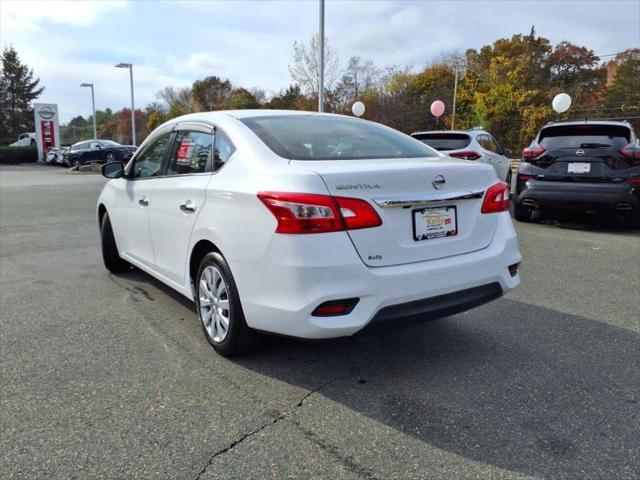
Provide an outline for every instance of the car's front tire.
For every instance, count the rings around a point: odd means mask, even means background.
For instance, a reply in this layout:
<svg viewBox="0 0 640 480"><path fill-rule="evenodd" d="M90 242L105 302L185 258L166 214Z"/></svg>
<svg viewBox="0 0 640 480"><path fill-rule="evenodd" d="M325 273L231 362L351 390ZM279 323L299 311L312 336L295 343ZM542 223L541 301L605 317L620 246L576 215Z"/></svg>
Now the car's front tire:
<svg viewBox="0 0 640 480"><path fill-rule="evenodd" d="M111 163L116 161L115 156L112 152L108 152L110 153L107 153L105 158L106 162L107 163Z"/></svg>
<svg viewBox="0 0 640 480"><path fill-rule="evenodd" d="M257 333L248 327L244 317L236 285L227 262L219 253L213 252L206 255L201 261L196 280L196 301L198 313L205 336L212 347L220 354L224 356L232 356L246 352L254 346L257 338Z"/></svg>
<svg viewBox="0 0 640 480"><path fill-rule="evenodd" d="M108 214L105 212L102 219L101 226L101 235L102 253L104 265L110 272L115 273L125 272L131 268L131 264L121 258L119 255L114 235Z"/></svg>

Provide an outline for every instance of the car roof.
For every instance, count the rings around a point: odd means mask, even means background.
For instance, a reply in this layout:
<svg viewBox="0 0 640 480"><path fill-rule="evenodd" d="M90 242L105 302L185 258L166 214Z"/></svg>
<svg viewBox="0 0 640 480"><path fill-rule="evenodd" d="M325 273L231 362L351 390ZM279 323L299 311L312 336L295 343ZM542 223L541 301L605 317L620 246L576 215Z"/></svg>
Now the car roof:
<svg viewBox="0 0 640 480"><path fill-rule="evenodd" d="M207 112L199 112L185 115L171 119L168 123L175 123L187 121L194 121L215 122L225 118L232 117L239 120L247 118L270 116L325 116L340 117L357 118L344 115L329 113L298 110L282 110L260 109L245 109L241 110L223 110Z"/></svg>
<svg viewBox="0 0 640 480"><path fill-rule="evenodd" d="M411 136L415 135L428 134L460 134L471 135L475 133L489 133L484 130L478 129L473 129L469 130L441 130L419 131L411 133Z"/></svg>
<svg viewBox="0 0 640 480"><path fill-rule="evenodd" d="M581 120L576 120L556 122L549 122L541 128L545 128L554 126L577 125L605 125L622 126L630 128L629 122L625 121L601 120L594 119L594 120L585 119Z"/></svg>

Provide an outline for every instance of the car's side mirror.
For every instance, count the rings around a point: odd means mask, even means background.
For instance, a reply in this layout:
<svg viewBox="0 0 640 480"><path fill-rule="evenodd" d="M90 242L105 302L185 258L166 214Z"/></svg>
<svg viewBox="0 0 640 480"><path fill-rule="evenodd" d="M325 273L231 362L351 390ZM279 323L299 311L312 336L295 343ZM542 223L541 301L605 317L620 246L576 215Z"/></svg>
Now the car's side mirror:
<svg viewBox="0 0 640 480"><path fill-rule="evenodd" d="M503 151L503 155L506 157L511 158L513 154L512 150L507 148L504 148Z"/></svg>
<svg viewBox="0 0 640 480"><path fill-rule="evenodd" d="M101 172L103 176L107 178L112 179L120 178L124 176L124 163L117 161L113 162L107 163L102 166Z"/></svg>

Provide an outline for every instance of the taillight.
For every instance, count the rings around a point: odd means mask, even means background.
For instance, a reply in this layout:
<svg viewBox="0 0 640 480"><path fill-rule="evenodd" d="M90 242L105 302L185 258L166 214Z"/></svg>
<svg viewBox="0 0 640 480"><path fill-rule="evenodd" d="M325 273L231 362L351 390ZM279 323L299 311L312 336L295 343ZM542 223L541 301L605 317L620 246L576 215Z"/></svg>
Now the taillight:
<svg viewBox="0 0 640 480"><path fill-rule="evenodd" d="M500 182L487 189L486 191L481 209L481 213L485 214L488 213L494 213L508 211L509 207L509 186L504 182Z"/></svg>
<svg viewBox="0 0 640 480"><path fill-rule="evenodd" d="M627 145L620 150L620 153L626 158L634 160L640 160L640 145L637 141Z"/></svg>
<svg viewBox="0 0 640 480"><path fill-rule="evenodd" d="M528 161L533 159L544 153L545 149L539 144L537 142L533 142L530 146L524 149L522 153L522 157L524 161Z"/></svg>
<svg viewBox="0 0 640 480"><path fill-rule="evenodd" d="M278 223L275 233L297 234L321 233L375 227L381 225L382 221L372 206L364 200L344 197L334 197L325 195L279 192L259 192L258 197L277 219Z"/></svg>
<svg viewBox="0 0 640 480"><path fill-rule="evenodd" d="M640 177L630 177L632 178L627 178L625 181L635 187L640 187Z"/></svg>
<svg viewBox="0 0 640 480"><path fill-rule="evenodd" d="M464 159L469 160L476 160L480 158L482 156L478 153L473 151L464 151L460 152L456 152L450 153L448 155L452 157Z"/></svg>

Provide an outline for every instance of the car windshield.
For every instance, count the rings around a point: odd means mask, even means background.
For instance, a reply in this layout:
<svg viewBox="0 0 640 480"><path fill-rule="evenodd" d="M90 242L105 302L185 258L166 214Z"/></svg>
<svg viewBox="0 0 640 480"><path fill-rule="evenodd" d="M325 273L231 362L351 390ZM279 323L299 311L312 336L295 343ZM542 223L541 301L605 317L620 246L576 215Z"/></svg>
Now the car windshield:
<svg viewBox="0 0 640 480"><path fill-rule="evenodd" d="M416 133L411 136L439 151L443 151L463 149L468 146L471 140L469 135L461 133Z"/></svg>
<svg viewBox="0 0 640 480"><path fill-rule="evenodd" d="M616 149L620 149L627 145L631 140L631 132L628 127L617 125L600 125L581 124L577 125L567 125L551 126L541 130L539 144L547 150L559 148L591 148L612 147Z"/></svg>
<svg viewBox="0 0 640 480"><path fill-rule="evenodd" d="M360 159L433 157L438 155L435 151L403 134L375 123L353 118L333 116L307 115L277 115L241 119L273 152L282 157L294 160L356 160Z"/></svg>

